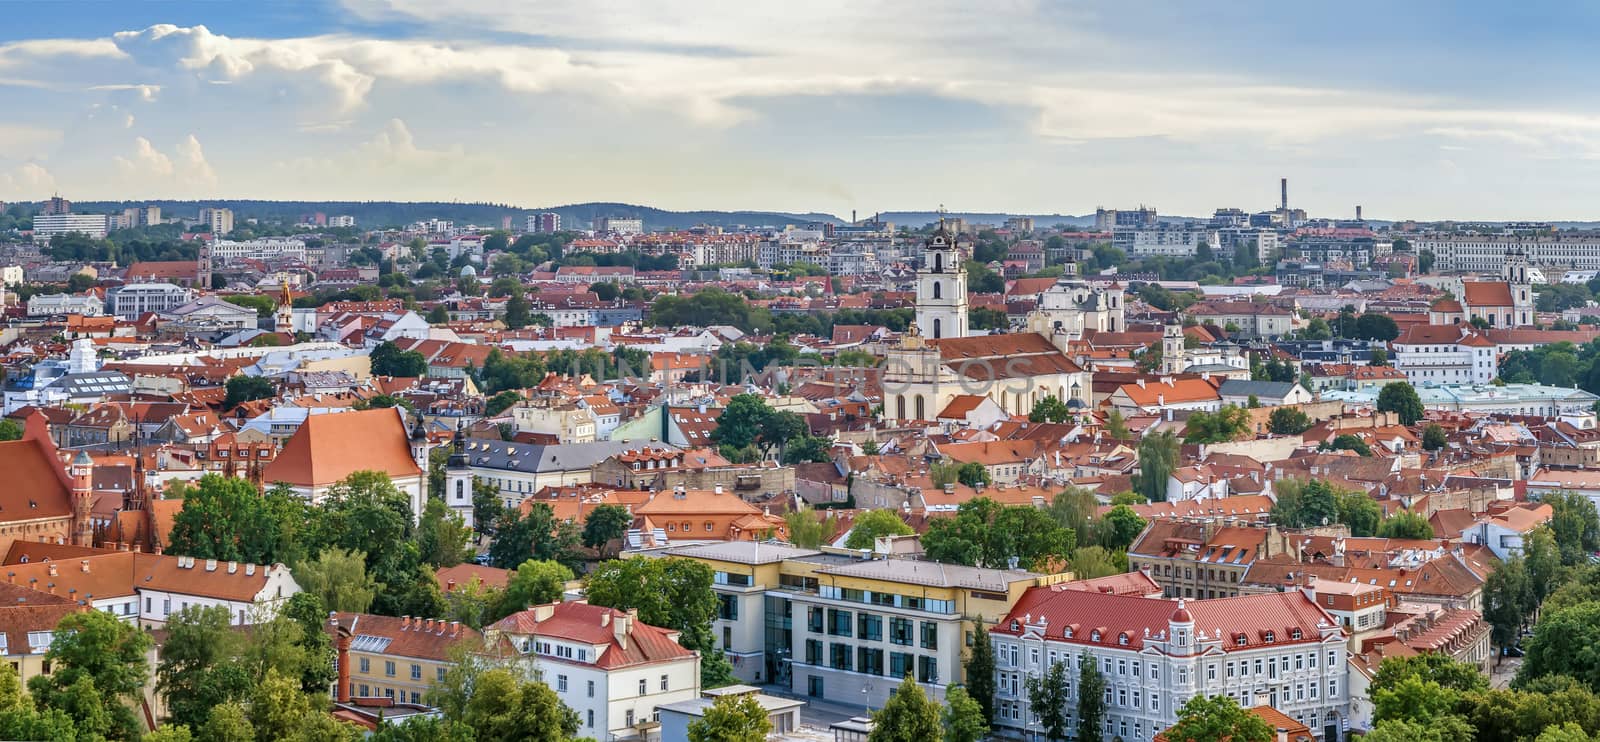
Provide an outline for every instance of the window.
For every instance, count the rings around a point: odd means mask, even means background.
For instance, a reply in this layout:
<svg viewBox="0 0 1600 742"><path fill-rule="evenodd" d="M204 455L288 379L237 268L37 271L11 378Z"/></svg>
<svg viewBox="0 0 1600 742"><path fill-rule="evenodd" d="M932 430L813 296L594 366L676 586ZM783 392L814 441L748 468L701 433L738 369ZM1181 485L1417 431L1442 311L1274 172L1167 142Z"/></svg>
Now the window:
<svg viewBox="0 0 1600 742"><path fill-rule="evenodd" d="M918 676L919 682L926 683L938 683L937 660L932 657L920 656L917 658L918 670Z"/></svg>
<svg viewBox="0 0 1600 742"><path fill-rule="evenodd" d="M558 675L557 682L557 691L565 693L568 689L568 680L567 676L563 674L564 675Z"/></svg>
<svg viewBox="0 0 1600 742"><path fill-rule="evenodd" d="M805 660L807 664L813 665L817 665L821 663L822 649L822 642L819 640L811 640L806 640Z"/></svg>
<svg viewBox="0 0 1600 742"><path fill-rule="evenodd" d="M625 726L633 726L635 722L635 714L634 710L630 709L625 712Z"/></svg>
<svg viewBox="0 0 1600 742"><path fill-rule="evenodd" d="M852 612L833 609L828 609L828 634L835 636L850 637L852 633Z"/></svg>
<svg viewBox="0 0 1600 742"><path fill-rule="evenodd" d="M659 677L659 689L664 692L669 690L669 675L664 674Z"/></svg>
<svg viewBox="0 0 1600 742"><path fill-rule="evenodd" d="M446 668L442 667L438 667L436 670L436 682L444 682L446 675Z"/></svg>
<svg viewBox="0 0 1600 742"><path fill-rule="evenodd" d="M595 696L595 683L592 679L587 682L587 697L592 698Z"/></svg>
<svg viewBox="0 0 1600 742"><path fill-rule="evenodd" d="M385 675L391 677L395 676L395 662L386 660L385 663Z"/></svg>
<svg viewBox="0 0 1600 742"><path fill-rule="evenodd" d="M931 622L921 622L921 647L927 649L938 649L938 625ZM1035 664L1037 662L1036 649L1032 659Z"/></svg>
<svg viewBox="0 0 1600 742"><path fill-rule="evenodd" d="M718 594L719 606L718 616L720 619L734 621L738 620L738 602L736 596Z"/></svg>
<svg viewBox="0 0 1600 742"><path fill-rule="evenodd" d="M904 618L893 617L890 623L890 643L909 647L912 643L912 621ZM1013 664L1015 661L1015 655L1013 655Z"/></svg>
<svg viewBox="0 0 1600 742"><path fill-rule="evenodd" d="M830 654L829 665L832 669L841 670L852 670L852 654L850 645L841 643L832 643L830 646Z"/></svg>
<svg viewBox="0 0 1600 742"><path fill-rule="evenodd" d="M594 727L594 709L587 709L587 720L586 726L590 728Z"/></svg>
<svg viewBox="0 0 1600 742"><path fill-rule="evenodd" d="M647 689L648 687L646 679L641 678L638 682L638 695L642 696L648 692Z"/></svg>
<svg viewBox="0 0 1600 742"><path fill-rule="evenodd" d="M883 650L874 648L858 647L857 652L857 671L862 673L879 676L883 675Z"/></svg>
<svg viewBox="0 0 1600 742"><path fill-rule="evenodd" d="M903 678L911 668L913 655L905 653L892 652L890 655L890 675L893 677Z"/></svg>
<svg viewBox="0 0 1600 742"><path fill-rule="evenodd" d="M882 617L877 615L865 613L858 613L858 635L861 639L879 642L882 638Z"/></svg>
<svg viewBox="0 0 1600 742"><path fill-rule="evenodd" d="M420 664L411 664L411 679L416 680L421 680L422 673Z"/></svg>
<svg viewBox="0 0 1600 742"><path fill-rule="evenodd" d="M823 609L814 606L808 608L808 628L810 632L820 634L824 632L823 625Z"/></svg>
<svg viewBox="0 0 1600 742"><path fill-rule="evenodd" d="M370 673L370 658L363 657L359 659L359 671L364 674Z"/></svg>

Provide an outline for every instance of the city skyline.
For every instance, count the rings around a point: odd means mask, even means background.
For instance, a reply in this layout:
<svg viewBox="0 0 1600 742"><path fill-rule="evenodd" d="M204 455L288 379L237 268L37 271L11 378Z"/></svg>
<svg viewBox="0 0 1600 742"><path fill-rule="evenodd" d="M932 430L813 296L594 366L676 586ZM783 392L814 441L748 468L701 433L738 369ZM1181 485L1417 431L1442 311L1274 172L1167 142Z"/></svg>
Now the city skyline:
<svg viewBox="0 0 1600 742"><path fill-rule="evenodd" d="M952 211L1077 214L1149 202L1164 213L1203 216L1218 206L1260 210L1276 206L1278 177L1290 179L1290 204L1320 216L1351 217L1357 204L1377 219L1593 220L1583 187L1600 164L1600 115L1586 99L1580 54L1596 20L1592 8L1563 4L1388 7L1365 3L1305 8L1246 3L1217 8L1017 2L980 10L968 4L855 4L545 3L529 6L474 0L443 8L408 0L295 1L260 7L195 3L18 6L0 37L0 84L12 104L0 117L0 200L39 200L57 191L76 199L482 200L536 207L596 201L639 203L661 208L861 213L950 205Z"/></svg>

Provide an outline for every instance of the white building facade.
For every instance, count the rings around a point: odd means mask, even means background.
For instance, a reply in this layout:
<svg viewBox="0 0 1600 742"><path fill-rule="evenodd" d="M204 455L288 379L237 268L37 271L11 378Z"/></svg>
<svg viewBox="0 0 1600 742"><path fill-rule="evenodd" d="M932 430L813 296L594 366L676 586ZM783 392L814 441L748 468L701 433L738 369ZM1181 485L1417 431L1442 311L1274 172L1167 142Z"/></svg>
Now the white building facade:
<svg viewBox="0 0 1600 742"><path fill-rule="evenodd" d="M1026 691L1026 678L1043 675L1054 663L1065 663L1069 727L1075 727L1080 672L1085 662L1096 668L1105 682L1105 721L1101 739L1146 742L1176 722L1180 707L1195 695L1228 696L1246 707L1267 704L1305 724L1323 739L1329 729L1337 730L1348 709L1348 672L1343 628L1307 595L1298 591L1189 602L1060 590L1033 587L990 634L996 653L995 727L1027 736L1042 732Z"/></svg>

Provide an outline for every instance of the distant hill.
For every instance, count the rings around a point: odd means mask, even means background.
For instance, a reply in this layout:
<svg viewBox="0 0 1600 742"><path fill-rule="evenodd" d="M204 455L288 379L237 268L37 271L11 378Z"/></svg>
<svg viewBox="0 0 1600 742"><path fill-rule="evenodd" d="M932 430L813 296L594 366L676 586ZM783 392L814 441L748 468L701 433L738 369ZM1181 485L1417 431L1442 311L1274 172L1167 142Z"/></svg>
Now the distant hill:
<svg viewBox="0 0 1600 742"><path fill-rule="evenodd" d="M498 229L504 217L511 216L515 227L523 227L527 215L552 211L561 215L563 227L586 230L596 217L642 218L647 229L681 229L703 224L725 227L744 226L767 226L781 228L786 225L819 222L842 223L838 217L821 213L799 214L747 211L671 211L644 206L618 203L585 203L532 209L497 203L356 201L291 201L235 200L180 201L159 199L134 201L86 201L73 203L74 211L84 213L117 213L123 209L146 204L160 207L166 217L180 216L196 218L202 207L222 207L234 210L237 222L248 218L297 220L312 213L354 216L359 227L370 228L400 226L421 220L434 218Z"/></svg>
<svg viewBox="0 0 1600 742"><path fill-rule="evenodd" d="M1058 224L1065 224L1077 227L1092 226L1094 219L1092 214L1081 216L1054 214L1019 214L964 212L949 212L943 216L965 219L969 224L988 224L1002 227L1006 220L1013 217L1027 217L1033 219L1036 228L1052 227ZM938 221L941 215L937 212L911 212L890 211L879 214L879 218L896 225L916 229Z"/></svg>

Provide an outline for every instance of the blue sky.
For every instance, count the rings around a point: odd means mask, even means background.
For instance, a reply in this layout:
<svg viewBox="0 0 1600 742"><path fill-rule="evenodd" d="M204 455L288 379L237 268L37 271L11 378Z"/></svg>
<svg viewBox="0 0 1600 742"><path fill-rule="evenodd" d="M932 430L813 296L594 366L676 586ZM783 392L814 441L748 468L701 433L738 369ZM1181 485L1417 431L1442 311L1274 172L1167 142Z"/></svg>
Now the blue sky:
<svg viewBox="0 0 1600 742"><path fill-rule="evenodd" d="M1265 208L1276 202L1278 177L1290 177L1292 203L1322 215L1350 215L1357 203L1378 218L1596 218L1587 187L1600 173L1600 113L1589 50L1600 7L1568 2L1087 3L1029 0L885 2L732 0L274 0L270 2L59 2L10 6L0 46L0 199L39 199L54 191L79 198L487 199L532 207L592 200L630 201L664 207L828 211L915 209L1075 213L1147 202L1167 213L1204 214L1217 207Z"/></svg>

